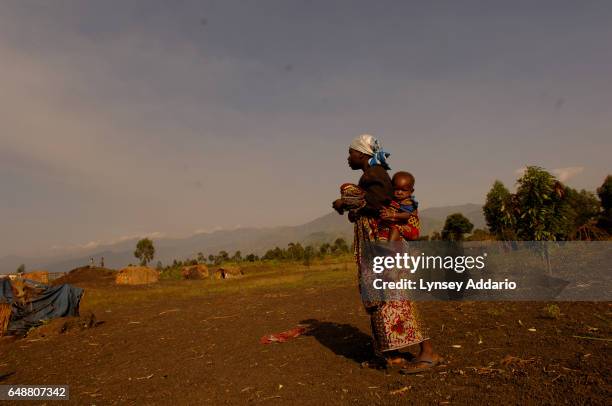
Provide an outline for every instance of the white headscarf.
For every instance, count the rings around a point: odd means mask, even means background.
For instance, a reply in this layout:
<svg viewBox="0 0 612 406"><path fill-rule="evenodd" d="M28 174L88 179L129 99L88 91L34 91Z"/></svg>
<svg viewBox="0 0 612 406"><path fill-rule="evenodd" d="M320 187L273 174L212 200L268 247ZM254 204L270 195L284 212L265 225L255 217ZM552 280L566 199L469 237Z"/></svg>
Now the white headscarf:
<svg viewBox="0 0 612 406"><path fill-rule="evenodd" d="M373 136L369 134L363 134L354 138L350 145L350 148L363 153L372 157L369 161L371 166L377 165L381 165L388 168L389 167L385 159L391 155L382 149L380 142Z"/></svg>
<svg viewBox="0 0 612 406"><path fill-rule="evenodd" d="M380 144L376 138L369 134L363 134L354 138L350 145L350 148L371 156L375 155L375 148L380 150ZM378 148L375 147L378 146Z"/></svg>

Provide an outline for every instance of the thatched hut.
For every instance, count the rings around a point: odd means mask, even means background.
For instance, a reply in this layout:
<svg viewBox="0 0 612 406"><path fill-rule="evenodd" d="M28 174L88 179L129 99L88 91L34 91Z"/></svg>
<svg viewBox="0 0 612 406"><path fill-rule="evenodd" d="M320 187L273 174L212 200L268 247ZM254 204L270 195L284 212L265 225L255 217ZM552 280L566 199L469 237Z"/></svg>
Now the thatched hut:
<svg viewBox="0 0 612 406"><path fill-rule="evenodd" d="M198 265L187 266L183 267L181 273L183 279L191 279L195 280L204 279L209 277L209 271L208 267L204 264L196 264Z"/></svg>
<svg viewBox="0 0 612 406"><path fill-rule="evenodd" d="M46 284L49 284L49 271L39 270L38 271L34 271L26 273L25 272L22 276L23 279L27 279Z"/></svg>
<svg viewBox="0 0 612 406"><path fill-rule="evenodd" d="M224 266L216 269L213 273L213 277L218 280L221 279L228 279L240 277L243 275L243 271L237 266Z"/></svg>
<svg viewBox="0 0 612 406"><path fill-rule="evenodd" d="M154 269L148 267L142 266L129 266L119 271L117 275L115 280L116 284L123 285L133 285L148 284L155 283L159 281L159 272Z"/></svg>
<svg viewBox="0 0 612 406"><path fill-rule="evenodd" d="M78 315L80 304L84 290L67 284L56 286L47 285L28 279L18 278L12 281L5 279L0 280L0 334L25 335L33 327L37 327L46 320L62 317L74 316Z"/></svg>

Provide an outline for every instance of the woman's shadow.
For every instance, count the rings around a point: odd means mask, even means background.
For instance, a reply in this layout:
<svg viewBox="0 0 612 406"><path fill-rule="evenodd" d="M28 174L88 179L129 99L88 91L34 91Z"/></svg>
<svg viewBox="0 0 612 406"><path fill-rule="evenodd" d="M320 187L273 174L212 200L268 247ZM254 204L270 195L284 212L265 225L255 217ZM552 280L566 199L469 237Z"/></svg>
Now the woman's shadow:
<svg viewBox="0 0 612 406"><path fill-rule="evenodd" d="M317 341L337 354L352 360L360 364L371 360L375 358L371 337L352 325L308 319L300 322L300 324L307 325L309 330L303 335L314 337Z"/></svg>

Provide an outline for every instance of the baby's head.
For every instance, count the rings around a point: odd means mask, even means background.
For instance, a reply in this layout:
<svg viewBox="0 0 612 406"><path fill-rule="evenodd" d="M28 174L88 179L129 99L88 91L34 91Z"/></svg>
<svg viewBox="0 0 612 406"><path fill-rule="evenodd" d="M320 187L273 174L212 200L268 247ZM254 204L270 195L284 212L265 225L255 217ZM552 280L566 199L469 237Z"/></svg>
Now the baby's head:
<svg viewBox="0 0 612 406"><path fill-rule="evenodd" d="M414 190L414 186L415 180L414 176L408 172L401 171L395 173L392 178L394 193L395 198L400 201L405 199L409 197L413 194Z"/></svg>

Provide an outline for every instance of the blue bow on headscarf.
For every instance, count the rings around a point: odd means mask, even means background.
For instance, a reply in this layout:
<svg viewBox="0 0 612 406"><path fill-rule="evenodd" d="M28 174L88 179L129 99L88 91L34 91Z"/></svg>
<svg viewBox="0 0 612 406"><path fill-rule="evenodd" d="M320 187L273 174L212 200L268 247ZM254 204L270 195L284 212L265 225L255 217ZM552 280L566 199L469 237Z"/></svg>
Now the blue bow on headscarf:
<svg viewBox="0 0 612 406"><path fill-rule="evenodd" d="M370 134L363 134L353 139L350 145L350 148L371 156L368 162L370 166L380 165L387 169L391 169L387 163L386 160L391 154L383 150L378 140Z"/></svg>
<svg viewBox="0 0 612 406"><path fill-rule="evenodd" d="M386 160L391 154L382 149L378 140L374 138L372 148L373 155L368 162L371 166L380 165L390 170L390 168Z"/></svg>
<svg viewBox="0 0 612 406"><path fill-rule="evenodd" d="M391 154L381 149L377 152L370 158L368 162L369 162L370 166L381 165L386 168L391 169L386 161L386 160L390 155Z"/></svg>

